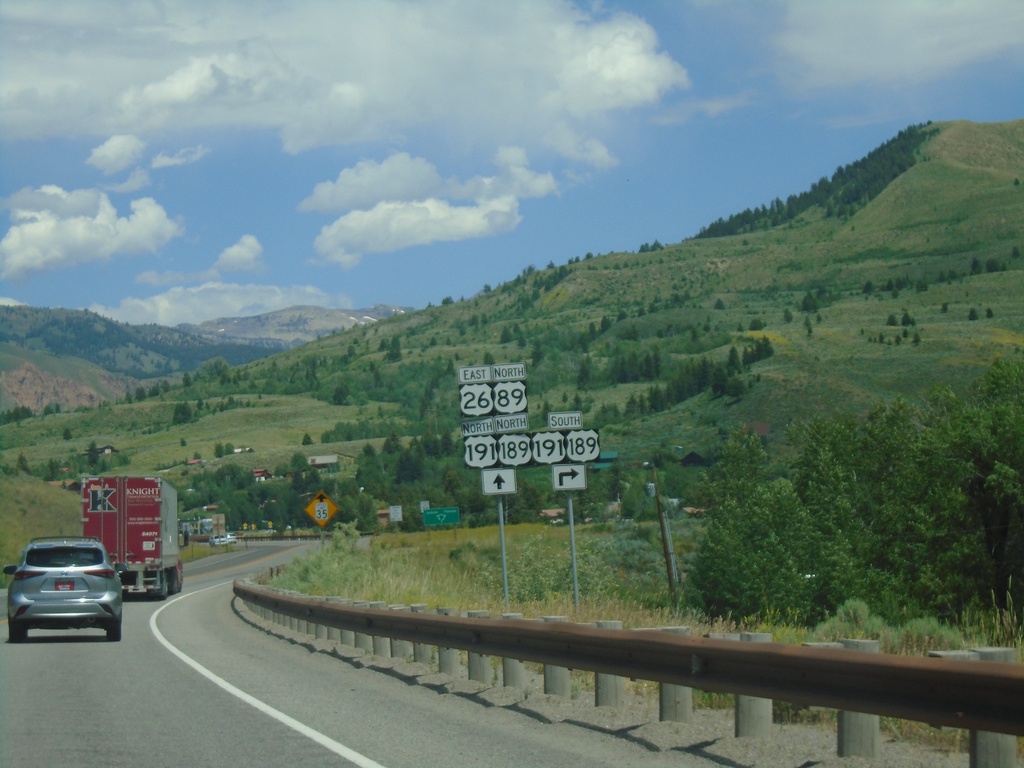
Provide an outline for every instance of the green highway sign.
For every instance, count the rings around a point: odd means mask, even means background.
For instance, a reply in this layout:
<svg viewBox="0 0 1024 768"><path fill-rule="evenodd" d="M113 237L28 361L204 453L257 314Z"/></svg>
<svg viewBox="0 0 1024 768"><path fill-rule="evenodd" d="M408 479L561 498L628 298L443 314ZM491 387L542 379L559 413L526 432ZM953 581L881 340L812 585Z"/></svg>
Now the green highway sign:
<svg viewBox="0 0 1024 768"><path fill-rule="evenodd" d="M447 507L445 508L425 509L423 512L423 521L425 526L455 525L460 523L460 513L458 507Z"/></svg>

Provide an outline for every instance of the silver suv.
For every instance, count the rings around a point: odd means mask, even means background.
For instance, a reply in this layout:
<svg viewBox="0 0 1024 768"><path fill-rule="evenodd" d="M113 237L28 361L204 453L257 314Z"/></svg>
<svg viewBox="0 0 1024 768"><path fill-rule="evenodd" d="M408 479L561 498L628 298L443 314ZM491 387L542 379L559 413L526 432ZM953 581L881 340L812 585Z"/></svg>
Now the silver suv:
<svg viewBox="0 0 1024 768"><path fill-rule="evenodd" d="M19 565L4 565L3 572L14 579L8 586L7 609L9 641L15 643L25 641L29 629L104 628L107 641L120 641L122 634L122 585L119 575L101 542L93 537L34 537L23 551Z"/></svg>

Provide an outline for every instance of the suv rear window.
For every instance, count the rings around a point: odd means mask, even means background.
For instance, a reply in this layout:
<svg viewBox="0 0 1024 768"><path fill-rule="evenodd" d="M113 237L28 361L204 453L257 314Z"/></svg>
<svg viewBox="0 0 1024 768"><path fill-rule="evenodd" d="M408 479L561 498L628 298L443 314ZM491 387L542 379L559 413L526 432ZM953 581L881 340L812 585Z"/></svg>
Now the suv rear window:
<svg viewBox="0 0 1024 768"><path fill-rule="evenodd" d="M26 564L35 567L76 567L98 565L103 562L103 555L102 551L93 547L49 547L30 549L26 555Z"/></svg>

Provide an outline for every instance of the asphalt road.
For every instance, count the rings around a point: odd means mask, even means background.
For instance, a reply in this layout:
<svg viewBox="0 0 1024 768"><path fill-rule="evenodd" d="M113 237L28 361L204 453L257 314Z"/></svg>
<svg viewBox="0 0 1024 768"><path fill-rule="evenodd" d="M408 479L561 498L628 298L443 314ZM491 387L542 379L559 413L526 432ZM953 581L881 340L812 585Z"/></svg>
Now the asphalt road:
<svg viewBox="0 0 1024 768"><path fill-rule="evenodd" d="M232 612L232 579L296 557L306 545L261 544L187 564L184 592L164 602L132 600L125 605L123 641L108 644L101 631L30 631L26 644L0 643L0 766L7 768L72 765L78 768L178 768L182 766L266 768L336 766L435 768L522 768L526 766L623 766L684 768L716 764L689 754L651 752L626 741L569 725L542 725L524 715L447 696L280 641L244 623Z"/></svg>

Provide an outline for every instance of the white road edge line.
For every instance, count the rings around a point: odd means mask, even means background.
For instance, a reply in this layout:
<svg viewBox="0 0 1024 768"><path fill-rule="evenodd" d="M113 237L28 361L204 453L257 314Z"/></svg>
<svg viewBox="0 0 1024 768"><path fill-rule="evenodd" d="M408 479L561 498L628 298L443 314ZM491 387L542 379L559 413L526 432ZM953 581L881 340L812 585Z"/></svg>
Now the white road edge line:
<svg viewBox="0 0 1024 768"><path fill-rule="evenodd" d="M175 656L224 690L247 704L277 720L283 724L362 768L385 768L382 765L300 722L234 686L222 678L213 673L170 643L159 630L156 624L157 618L162 611L177 601L224 585L219 584L182 595L166 603L153 613L149 621L151 631L158 641Z"/></svg>

